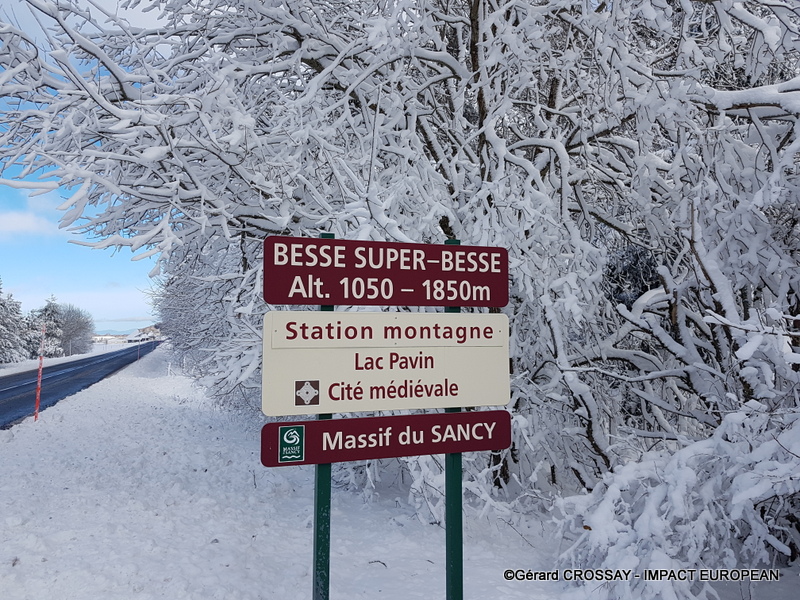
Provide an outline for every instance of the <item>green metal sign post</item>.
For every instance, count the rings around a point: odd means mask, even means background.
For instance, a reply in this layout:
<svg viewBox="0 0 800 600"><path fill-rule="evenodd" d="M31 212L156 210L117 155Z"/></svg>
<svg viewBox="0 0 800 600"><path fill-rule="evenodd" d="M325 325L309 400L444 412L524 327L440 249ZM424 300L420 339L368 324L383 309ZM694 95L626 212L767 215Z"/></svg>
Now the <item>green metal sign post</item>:
<svg viewBox="0 0 800 600"><path fill-rule="evenodd" d="M454 453L445 455L445 519L446 551L446 600L463 600L463 536L462 513L462 453ZM459 408L445 409L445 412L461 412Z"/></svg>
<svg viewBox="0 0 800 600"><path fill-rule="evenodd" d="M328 600L330 587L330 524L331 502L331 463L315 465L315 507L314 530L314 561L313 600ZM321 305L320 311L334 311L334 305ZM317 420L327 420L332 418L332 414L319 414ZM335 235L328 233L322 233L319 238L334 239Z"/></svg>
<svg viewBox="0 0 800 600"><path fill-rule="evenodd" d="M264 319L264 355L272 370L263 369L262 410L268 415L318 414L318 421L328 421L344 405L332 402L358 400L361 411L395 409L444 408L446 413L461 413L465 406L478 406L508 382L504 364L507 359L508 318L501 323L491 315L444 316L440 313L414 316L391 312L377 320L368 315L354 323L350 316L330 319L317 313L286 313L280 319L270 312ZM505 249L461 245L458 239L447 240L443 246L337 240L332 242L273 235L264 242L265 299L273 303L319 305L320 311L333 312L336 304L444 306L448 302L468 306L501 306L507 303L508 256ZM470 451L469 447L457 444L449 447L436 446L431 453L445 453L445 528L446 600L463 600L463 468L461 451ZM330 600L331 480L332 455L325 453L315 467L313 564L312 600ZM306 454L309 428L305 423L291 423L277 430L275 441L280 463L310 462ZM400 371L419 369L418 361L425 361L425 370L449 364L448 371L412 386L411 376L399 384L415 391L395 396L394 379L390 386L382 377L383 364L397 364ZM307 361L297 359L314 351L329 356L323 366L336 371L336 380L331 384L331 374L315 365L307 372ZM480 364L492 376L474 380L472 364ZM336 429L337 441L345 434L333 423L313 429ZM468 420L479 413L467 412L450 420ZM445 306L444 313L461 313L461 306ZM365 371L357 385L351 373ZM334 240L335 235L322 232L320 239ZM388 449L391 427L384 433ZM510 420L507 416L508 440L510 444ZM272 466L264 457L262 444L262 464ZM383 404L388 397L398 405ZM397 444L407 444L396 434Z"/></svg>
<svg viewBox="0 0 800 600"><path fill-rule="evenodd" d="M315 507L314 530L314 565L313 600L328 600L330 584L330 518L331 496L331 464L317 464L315 470ZM330 414L322 414L318 416L318 420L332 419Z"/></svg>
<svg viewBox="0 0 800 600"><path fill-rule="evenodd" d="M463 534L462 511L462 453L454 453L445 455L445 517L446 553L446 600L463 600ZM444 312L453 313L460 313L460 307L446 307ZM460 245L460 239L446 240L446 244ZM444 412L460 412L461 408L446 408Z"/></svg>

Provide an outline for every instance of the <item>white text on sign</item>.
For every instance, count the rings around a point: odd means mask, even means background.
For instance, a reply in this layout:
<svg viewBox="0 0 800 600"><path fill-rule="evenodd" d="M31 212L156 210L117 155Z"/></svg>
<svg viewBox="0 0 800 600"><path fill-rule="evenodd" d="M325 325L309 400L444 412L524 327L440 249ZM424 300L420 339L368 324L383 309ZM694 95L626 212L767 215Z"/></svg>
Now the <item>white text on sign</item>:
<svg viewBox="0 0 800 600"><path fill-rule="evenodd" d="M419 305L427 306L450 303L466 306L504 306L508 301L508 254L505 248L440 244L410 244L366 241L317 239L270 236L264 242L264 297L268 302L280 304Z"/></svg>
<svg viewBox="0 0 800 600"><path fill-rule="evenodd" d="M502 273L501 256L497 251L489 249L481 251L452 249L441 249L437 256L426 258L426 253L421 249L383 247L355 248L349 257L345 247L328 244L309 245L301 243L275 243L274 248L274 266L351 268L358 269L391 269L425 271L427 264L437 264L441 271L461 273Z"/></svg>

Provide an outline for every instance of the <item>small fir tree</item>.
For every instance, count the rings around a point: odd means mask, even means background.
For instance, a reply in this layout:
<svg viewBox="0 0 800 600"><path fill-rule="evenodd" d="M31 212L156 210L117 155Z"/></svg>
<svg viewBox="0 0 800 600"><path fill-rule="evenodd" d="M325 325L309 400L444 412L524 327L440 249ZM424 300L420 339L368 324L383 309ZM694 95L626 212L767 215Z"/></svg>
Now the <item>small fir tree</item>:
<svg viewBox="0 0 800 600"><path fill-rule="evenodd" d="M51 295L43 308L32 311L27 319L28 323L26 341L26 345L30 358L38 358L40 352L42 331L44 327L44 342L42 355L46 358L60 357L64 355L62 346L63 324L63 316L55 297Z"/></svg>
<svg viewBox="0 0 800 600"><path fill-rule="evenodd" d="M2 295L2 283L0 279L0 363L9 363L18 362L26 358L24 339L24 320L21 310L21 303L13 299L12 294Z"/></svg>

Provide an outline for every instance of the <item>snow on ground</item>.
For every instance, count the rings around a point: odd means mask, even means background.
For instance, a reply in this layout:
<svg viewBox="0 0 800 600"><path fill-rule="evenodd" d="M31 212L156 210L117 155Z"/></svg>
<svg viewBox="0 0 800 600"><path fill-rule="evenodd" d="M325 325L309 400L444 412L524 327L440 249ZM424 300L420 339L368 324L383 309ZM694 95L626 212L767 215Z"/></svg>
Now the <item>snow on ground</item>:
<svg viewBox="0 0 800 600"><path fill-rule="evenodd" d="M311 599L314 467L263 468L259 458L260 419L220 410L183 376L176 376L163 347L111 377L42 412L38 423L30 419L0 434L0 600L143 600L158 599L181 600L304 600ZM335 488L332 495L331 600L376 599L399 600L445 598L444 529L418 521L399 490L381 492L368 501L356 493ZM555 583L503 580L505 569L550 570L560 546L548 524L465 518L465 598L470 600L499 599L556 600L570 598ZM784 571L780 583L719 586L723 600L785 600L796 598L797 568Z"/></svg>
<svg viewBox="0 0 800 600"><path fill-rule="evenodd" d="M259 420L219 410L183 377L170 374L167 351L161 348L111 377L41 413L38 423L30 419L0 434L0 599L9 600L56 598L60 600L307 599L311 597L312 560L313 466L266 469L259 463ZM390 497L367 501L352 492L334 489L332 497L331 599L424 599L444 597L444 529L420 522L406 503ZM545 569L552 565L553 541L542 539L536 528L520 533L496 520L468 521L465 526L465 594L466 598L551 599L557 597L552 583L504 582L503 571L508 568Z"/></svg>

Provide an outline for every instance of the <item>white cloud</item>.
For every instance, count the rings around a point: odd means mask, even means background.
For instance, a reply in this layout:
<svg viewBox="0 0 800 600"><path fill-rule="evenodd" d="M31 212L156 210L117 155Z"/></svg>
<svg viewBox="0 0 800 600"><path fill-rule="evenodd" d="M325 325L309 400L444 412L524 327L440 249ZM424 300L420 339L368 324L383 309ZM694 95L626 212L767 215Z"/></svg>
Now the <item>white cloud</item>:
<svg viewBox="0 0 800 600"><path fill-rule="evenodd" d="M15 234L34 235L64 235L64 232L59 229L57 224L41 216L31 212L16 211L0 213L0 235L11 235Z"/></svg>

